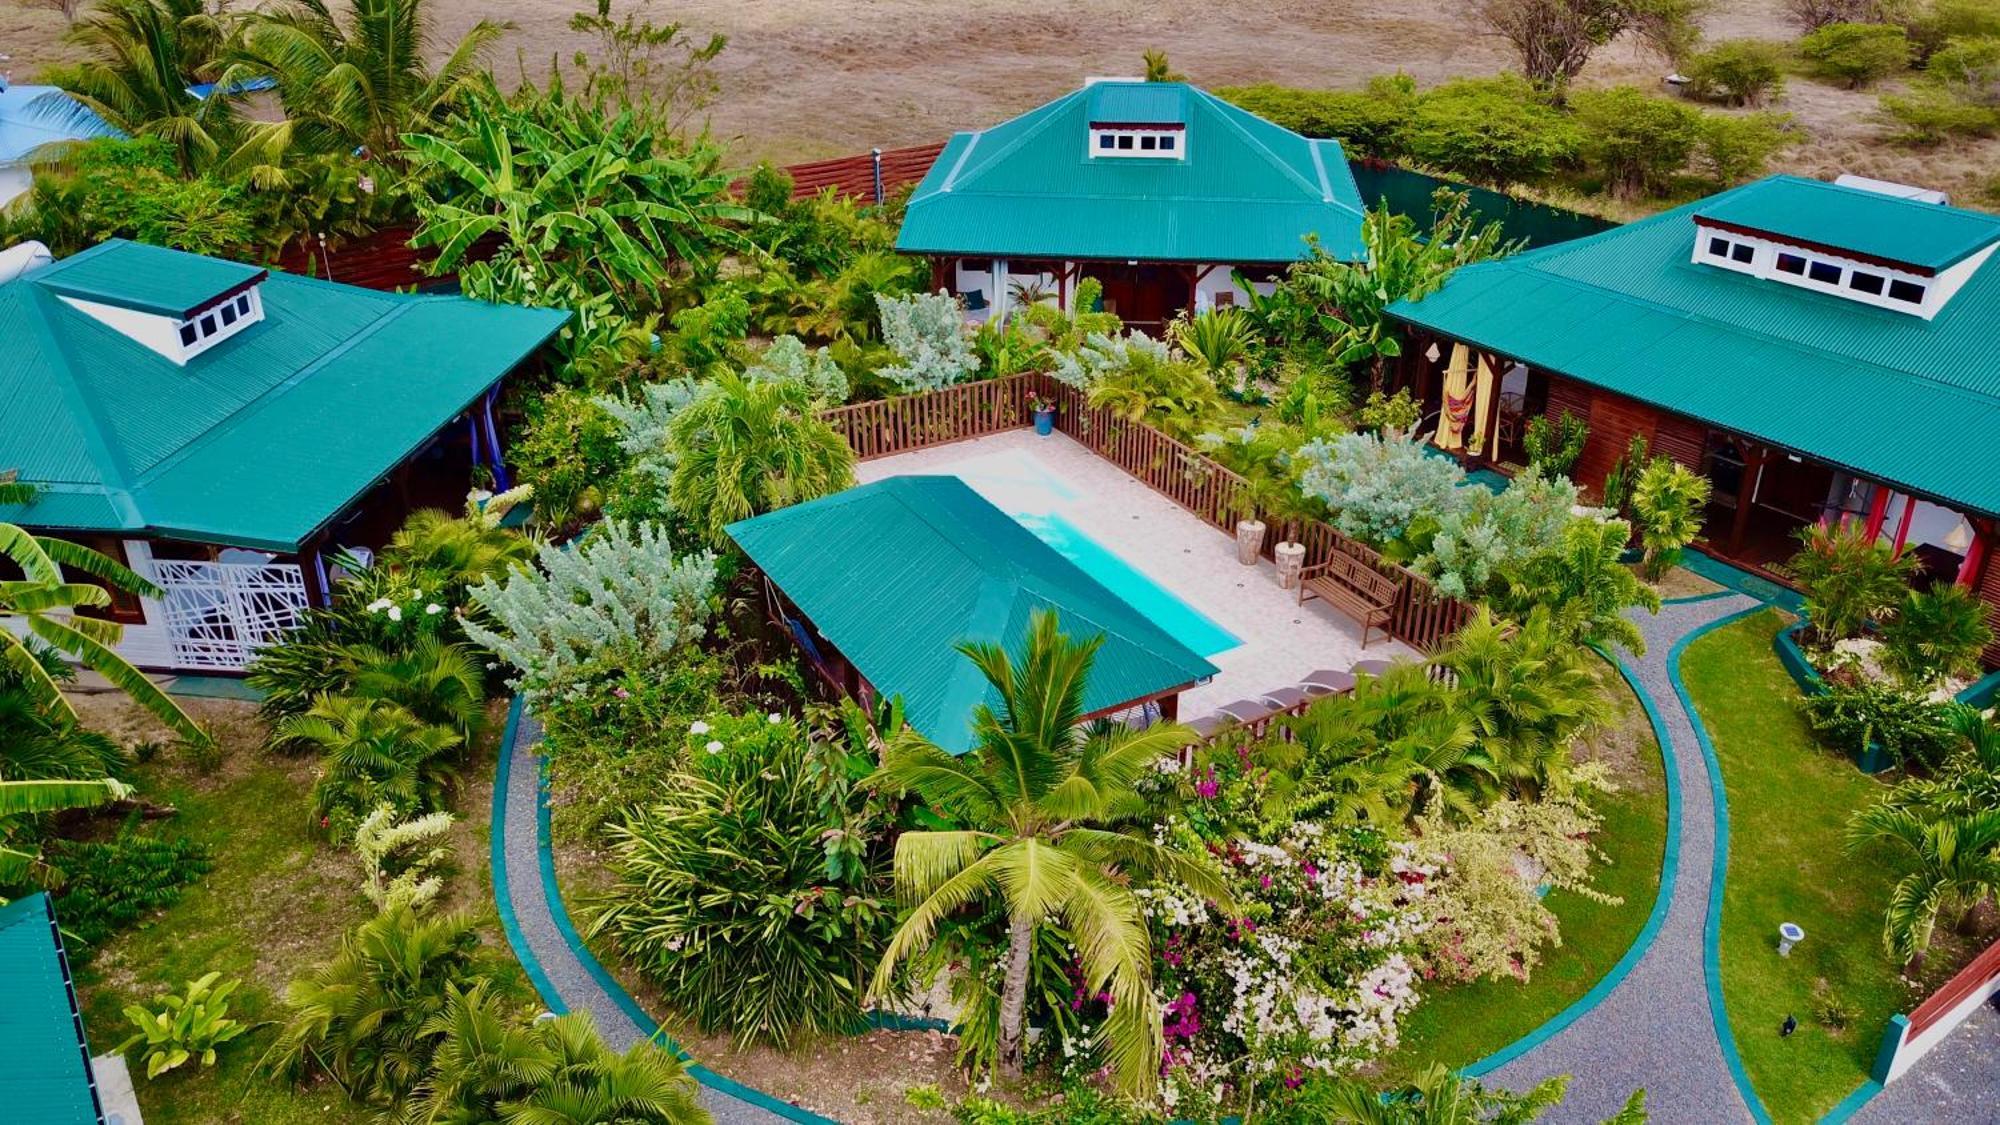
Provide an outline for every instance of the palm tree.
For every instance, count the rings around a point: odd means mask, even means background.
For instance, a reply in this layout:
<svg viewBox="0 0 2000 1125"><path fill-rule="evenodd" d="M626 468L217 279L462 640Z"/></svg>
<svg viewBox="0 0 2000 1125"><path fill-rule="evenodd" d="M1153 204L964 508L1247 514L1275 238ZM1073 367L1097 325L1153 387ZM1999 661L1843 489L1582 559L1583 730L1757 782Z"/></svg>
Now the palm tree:
<svg viewBox="0 0 2000 1125"><path fill-rule="evenodd" d="M393 537L385 555L398 566L428 575L445 584L445 592L455 598L464 590L489 579L504 580L515 567L531 567L538 545L526 536L500 524L500 516L525 497L526 487L493 497L483 508L470 499L463 515L456 516L436 508L415 511Z"/></svg>
<svg viewBox="0 0 2000 1125"><path fill-rule="evenodd" d="M278 741L311 744L325 754L324 773L313 792L313 816L323 822L337 812L358 816L385 802L404 813L435 810L454 771L442 756L464 743L461 735L448 728L427 723L400 705L378 699L322 695L308 712L281 720L275 733Z"/></svg>
<svg viewBox="0 0 2000 1125"><path fill-rule="evenodd" d="M278 6L251 13L244 21L226 82L256 76L272 77L291 124L293 141L308 152L345 155L359 150L378 161L396 158L402 132L431 127L490 81L481 64L483 54L511 25L482 19L473 25L434 68L427 60L435 57L432 22L421 0L349 0L346 11L336 14L325 0L285 0Z"/></svg>
<svg viewBox="0 0 2000 1125"><path fill-rule="evenodd" d="M1382 1092L1355 1080L1338 1081L1308 1095L1307 1112L1316 1110L1325 1116L1321 1119L1348 1125L1527 1125L1564 1100L1568 1076L1549 1078L1523 1093L1487 1088L1477 1080L1461 1077L1435 1062L1406 1085ZM1642 1094L1635 1094L1628 1107L1644 1104ZM1630 1120L1622 1113L1613 1122Z"/></svg>
<svg viewBox="0 0 2000 1125"><path fill-rule="evenodd" d="M1884 944L1890 954L1906 965L1927 952L1939 915L1949 910L1967 915L2000 892L2000 809L1990 808L1970 814L1931 816L1883 802L1857 813L1849 827L1850 850L1878 840L1894 846L1905 873L1893 887L1884 925Z"/></svg>
<svg viewBox="0 0 2000 1125"><path fill-rule="evenodd" d="M378 701L402 707L421 722L458 732L462 740L470 740L484 723L485 684L478 661L470 648L427 635L402 650L389 650L363 645L351 649L352 671L349 693L358 699Z"/></svg>
<svg viewBox="0 0 2000 1125"><path fill-rule="evenodd" d="M1139 1096L1153 1089L1163 1048L1160 1012L1150 984L1151 956L1146 921L1129 884L1136 875L1171 877L1218 903L1229 900L1221 879L1192 858L1114 826L1144 808L1134 784L1161 759L1193 740L1186 730L1168 722L1142 730L1084 722L1083 693L1102 637L1078 642L1061 633L1054 613L1035 613L1019 665L997 644L969 641L957 647L979 670L999 699L998 708L982 702L974 712L975 748L956 758L907 728L890 747L873 783L918 793L934 811L968 827L953 831L907 831L898 838L893 869L899 890L910 907L885 952L868 991L876 999L893 992L897 968L929 945L940 923L974 903L997 899L1007 912L1008 939L998 1018L998 1062L1008 1076L1021 1075L1030 960L1038 927L1061 922L1076 944L1087 991L1109 991L1114 1003L1098 1039L1120 1088Z"/></svg>
<svg viewBox="0 0 2000 1125"><path fill-rule="evenodd" d="M284 141L283 126L247 124L223 86L205 98L189 93L190 86L213 77L231 30L225 19L201 0L107 0L89 20L71 29L70 38L93 56L78 65L51 69L52 81L109 124L134 137L158 137L172 146L184 172L194 172L219 166L242 167L273 163Z"/></svg>
<svg viewBox="0 0 2000 1125"><path fill-rule="evenodd" d="M1573 642L1606 647L1616 644L1639 656L1645 652L1644 639L1636 624L1623 616L1629 608L1644 608L1650 613L1659 613L1661 597L1619 561L1632 532L1625 520L1571 520L1555 548L1530 558L1516 573L1506 576L1506 588L1492 599L1500 611L1522 617L1538 605L1554 607L1554 623Z"/></svg>
<svg viewBox="0 0 2000 1125"><path fill-rule="evenodd" d="M292 1013L260 1065L296 1079L323 1072L358 1102L387 1106L419 1083L430 1058L435 1021L455 991L483 977L476 958L480 940L474 918L467 914L424 915L405 904L394 905L348 934L334 958L309 976L293 980L285 989L285 1002Z"/></svg>
<svg viewBox="0 0 2000 1125"><path fill-rule="evenodd" d="M1482 606L1433 662L1453 674L1455 706L1468 718L1485 754L1505 779L1534 793L1549 783L1566 762L1568 747L1577 736L1604 723L1609 717L1599 683L1584 650L1557 633L1548 610L1537 606L1520 626L1502 620Z"/></svg>
<svg viewBox="0 0 2000 1125"><path fill-rule="evenodd" d="M1700 534L1711 489L1710 480L1663 456L1646 467L1634 486L1630 505L1638 521L1643 553L1641 572L1650 580L1657 580L1678 558L1683 548Z"/></svg>
<svg viewBox="0 0 2000 1125"><path fill-rule="evenodd" d="M671 420L668 444L679 455L669 482L669 498L674 510L693 520L711 546L726 542L725 526L732 522L839 491L853 484L854 454L845 439L817 416L818 404L811 389L798 382L755 379L727 372Z"/></svg>
<svg viewBox="0 0 2000 1125"><path fill-rule="evenodd" d="M62 568L77 570L119 590L154 597L162 594L153 584L105 555L65 540L38 537L13 524L0 522L0 554L23 574L21 579L0 581L0 664L14 675L38 703L73 720L76 714L49 665L15 627L40 644L102 675L151 714L191 742L205 742L208 735L157 686L115 651L123 627L111 621L76 614L79 609L109 606L112 598L104 585L67 581ZM0 484L0 503L22 503L25 489Z"/></svg>

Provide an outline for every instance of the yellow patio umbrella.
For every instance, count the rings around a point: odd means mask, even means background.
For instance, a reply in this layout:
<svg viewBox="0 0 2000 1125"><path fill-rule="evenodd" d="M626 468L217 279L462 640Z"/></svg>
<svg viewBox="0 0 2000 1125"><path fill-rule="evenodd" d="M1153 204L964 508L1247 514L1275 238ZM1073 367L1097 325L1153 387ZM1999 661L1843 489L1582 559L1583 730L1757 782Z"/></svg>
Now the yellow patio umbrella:
<svg viewBox="0 0 2000 1125"><path fill-rule="evenodd" d="M1468 436L1467 444L1480 452L1490 455L1495 451L1482 449L1486 438L1498 380L1495 371L1485 358L1481 357L1478 362L1474 393L1475 402L1474 419L1474 428Z"/></svg>
<svg viewBox="0 0 2000 1125"><path fill-rule="evenodd" d="M1465 425L1471 411L1472 399L1468 382L1469 350L1465 344L1459 343L1453 346L1443 389L1443 402L1439 419L1435 443L1439 449L1454 451L1462 448Z"/></svg>

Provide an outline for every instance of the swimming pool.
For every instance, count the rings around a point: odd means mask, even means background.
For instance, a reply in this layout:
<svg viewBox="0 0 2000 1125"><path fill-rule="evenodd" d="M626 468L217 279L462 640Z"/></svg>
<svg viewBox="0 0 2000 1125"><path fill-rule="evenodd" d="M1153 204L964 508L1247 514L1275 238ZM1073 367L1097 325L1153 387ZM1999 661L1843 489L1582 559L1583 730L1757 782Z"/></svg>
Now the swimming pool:
<svg viewBox="0 0 2000 1125"><path fill-rule="evenodd" d="M1235 648L1242 640L1186 603L1058 515L1050 513L1009 513L1014 519L1132 607L1136 611L1197 654L1206 657Z"/></svg>

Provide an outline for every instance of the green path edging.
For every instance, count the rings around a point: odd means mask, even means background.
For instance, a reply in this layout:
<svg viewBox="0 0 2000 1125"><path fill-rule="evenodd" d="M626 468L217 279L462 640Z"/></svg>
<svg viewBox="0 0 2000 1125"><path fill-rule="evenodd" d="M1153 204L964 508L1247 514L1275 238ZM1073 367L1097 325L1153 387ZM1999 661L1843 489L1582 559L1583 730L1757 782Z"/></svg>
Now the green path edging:
<svg viewBox="0 0 2000 1125"><path fill-rule="evenodd" d="M1850 1119L1882 1091L1883 1085L1871 1079L1865 1081L1819 1120L1818 1125L1841 1125Z"/></svg>
<svg viewBox="0 0 2000 1125"><path fill-rule="evenodd" d="M1693 642L1710 633L1772 608L1763 604L1716 619L1689 632L1673 645L1666 660L1666 672L1695 734L1711 784L1715 831L1708 911L1704 927L1704 975L1714 1029L1722 1053L1745 1104L1760 1125L1771 1125L1771 1119L1749 1080L1728 1017L1720 982L1719 943L1728 854L1729 826L1726 790L1713 744L1682 677L1680 667L1685 650Z"/></svg>
<svg viewBox="0 0 2000 1125"><path fill-rule="evenodd" d="M1734 589L1725 588L1714 591L1698 594L1662 599L1662 606L1690 604L1730 597L1745 596L1742 592Z"/></svg>
<svg viewBox="0 0 2000 1125"><path fill-rule="evenodd" d="M1622 660L1612 659L1600 648L1598 653L1609 659L1640 701L1648 717L1661 756L1667 803L1667 832L1662 856L1659 886L1650 915L1624 954L1606 975L1586 993L1522 1038L1460 1069L1462 1075L1476 1079L1497 1070L1547 1042L1597 1006L1619 986L1649 950L1670 909L1679 865L1681 793L1672 744L1654 700ZM1734 596L1734 591L1723 591L1724 596Z"/></svg>
<svg viewBox="0 0 2000 1125"><path fill-rule="evenodd" d="M559 935L580 963L606 993L642 1030L650 1026L649 1038L684 1060L692 1057L614 980L583 944L573 926L556 883L550 842L546 770L538 770L536 832L541 884ZM513 747L523 707L523 698L517 695L511 705L499 753L490 836L495 897L505 934L520 963L550 1010L562 1014L568 1011L522 933L507 890L505 850L505 804ZM832 1120L794 1106L694 1063L685 1068L698 1083L791 1121L814 1125L838 1125Z"/></svg>

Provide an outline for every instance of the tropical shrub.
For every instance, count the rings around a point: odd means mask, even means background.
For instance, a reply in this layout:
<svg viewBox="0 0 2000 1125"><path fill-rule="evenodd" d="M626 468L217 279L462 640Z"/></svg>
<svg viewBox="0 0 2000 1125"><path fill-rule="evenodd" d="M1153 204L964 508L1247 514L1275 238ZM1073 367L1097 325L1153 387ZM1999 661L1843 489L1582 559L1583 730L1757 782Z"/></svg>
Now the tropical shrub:
<svg viewBox="0 0 2000 1125"><path fill-rule="evenodd" d="M1828 80L1840 82L1850 89L1857 89L1908 68L1912 55L1911 45L1904 30L1897 26L1875 23L1828 23L1802 37L1799 44L1800 53L1815 74Z"/></svg>
<svg viewBox="0 0 2000 1125"><path fill-rule="evenodd" d="M162 910L178 902L186 886L199 880L213 868L213 851L205 844L185 838L164 838L140 835L127 826L117 836L105 841L60 840L52 844L46 854L49 863L63 878L54 900L65 933L71 938L66 946L71 962L84 963L105 940L155 911Z"/></svg>
<svg viewBox="0 0 2000 1125"><path fill-rule="evenodd" d="M1561 1074L1544 1080L1522 1093L1486 1086L1478 1080L1462 1077L1441 1063L1433 1063L1407 1084L1382 1091L1355 1079L1308 1082L1297 1099L1308 1120L1367 1123L1371 1125L1440 1125L1445 1122L1483 1121L1521 1123L1536 1121L1563 1101L1569 1077ZM1606 1125L1644 1125L1645 1090L1632 1093L1623 1111L1607 1120Z"/></svg>
<svg viewBox="0 0 2000 1125"><path fill-rule="evenodd" d="M1625 521L1584 518L1569 521L1557 546L1530 557L1489 600L1498 612L1523 619L1537 606L1547 607L1557 628L1574 642L1605 647L1618 644L1636 655L1645 652L1644 640L1636 625L1624 616L1628 609L1641 608L1656 614L1661 604L1659 596L1620 560L1632 531Z"/></svg>
<svg viewBox="0 0 2000 1125"><path fill-rule="evenodd" d="M600 525L573 551L545 545L538 554L538 571L513 573L503 584L490 580L470 590L471 599L494 618L493 629L468 621L467 635L518 670L518 686L531 694L542 694L608 650L623 646L650 668L702 634L716 578L715 558L709 554L678 556L663 531L651 524L632 529L615 522Z"/></svg>
<svg viewBox="0 0 2000 1125"><path fill-rule="evenodd" d="M1589 433L1587 423L1564 410L1557 421L1551 422L1546 415L1537 415L1529 420L1523 434L1523 447L1529 466L1550 477L1568 477L1585 446Z"/></svg>
<svg viewBox="0 0 2000 1125"><path fill-rule="evenodd" d="M1813 523L1799 530L1802 547L1787 563L1793 580L1804 596L1804 610L1817 640L1826 644L1857 635L1901 603L1919 566L1913 554L1878 541L1858 520L1843 520L1830 524Z"/></svg>
<svg viewBox="0 0 2000 1125"><path fill-rule="evenodd" d="M1241 309L1232 307L1205 309L1191 316L1175 320L1169 328L1171 342L1213 380L1234 382L1242 367L1258 344L1253 324Z"/></svg>
<svg viewBox="0 0 2000 1125"><path fill-rule="evenodd" d="M1502 621L1482 606L1432 662L1454 680L1445 702L1467 722L1478 747L1468 763L1491 773L1491 780L1509 794L1532 797L1566 793L1579 773L1570 767L1569 752L1577 738L1604 725L1608 719L1591 657L1570 639L1556 611L1537 605L1516 622Z"/></svg>
<svg viewBox="0 0 2000 1125"><path fill-rule="evenodd" d="M942 292L895 297L877 294L882 340L898 362L877 368L875 373L905 392L936 390L968 379L976 373L980 364L967 335L964 312L956 297Z"/></svg>
<svg viewBox="0 0 2000 1125"><path fill-rule="evenodd" d="M1134 333L1105 352L1106 362L1097 372L1087 399L1089 406L1105 409L1118 418L1148 424L1177 439L1186 440L1198 435L1222 406L1214 379L1197 365L1175 355L1165 345Z"/></svg>
<svg viewBox="0 0 2000 1125"><path fill-rule="evenodd" d="M850 776L838 748L813 743L799 723L774 713L693 721L688 727L683 768L654 784L664 796L640 805L609 829L615 883L591 931L611 933L634 963L662 987L666 999L706 1032L729 1031L739 1044L764 1043L785 1047L850 1031L861 1020L861 983L883 948L894 915L882 857L876 851L881 812Z"/></svg>
<svg viewBox="0 0 2000 1125"><path fill-rule="evenodd" d="M1394 395L1386 396L1379 390L1371 392L1355 416L1361 429L1391 435L1411 435L1421 420L1421 407L1406 388L1397 391Z"/></svg>
<svg viewBox="0 0 2000 1125"><path fill-rule="evenodd" d="M1757 106L1782 92L1787 52L1783 44L1756 39L1732 39L1717 42L1691 56L1681 69L1687 80L1684 88L1690 96L1734 106Z"/></svg>
<svg viewBox="0 0 2000 1125"><path fill-rule="evenodd" d="M1911 681L1925 685L1949 678L1972 675L1979 669L1981 652L1993 642L1994 632L1987 622L1987 607L1966 588L1941 582L1923 591L1911 591L1882 630L1890 665Z"/></svg>
<svg viewBox="0 0 2000 1125"><path fill-rule="evenodd" d="M1435 515L1453 508L1463 473L1452 460L1430 456L1418 441L1363 434L1347 434L1311 442L1297 452L1304 466L1299 478L1300 488L1329 506L1335 526L1346 534L1374 545L1396 538L1420 515Z"/></svg>
<svg viewBox="0 0 2000 1125"><path fill-rule="evenodd" d="M1802 705L1814 730L1828 746L1858 758L1866 754L1871 745L1880 745L1896 763L1934 767L1959 745L1960 736L1952 724L1950 709L1900 685L1879 681L1861 680L1850 683L1831 683L1825 692L1805 697Z"/></svg>
<svg viewBox="0 0 2000 1125"><path fill-rule="evenodd" d="M1496 187L1541 181L1576 155L1580 136L1565 114L1550 105L1544 94L1519 76L1507 75L1492 78L1457 79L1421 93L1400 137L1402 150L1418 163Z"/></svg>
<svg viewBox="0 0 2000 1125"><path fill-rule="evenodd" d="M1700 136L1701 111L1681 101L1660 97L1628 85L1575 91L1568 98L1579 137L1577 155L1589 175L1602 180L1610 194L1624 198L1663 194L1671 187L1672 178L1686 166Z"/></svg>
<svg viewBox="0 0 2000 1125"><path fill-rule="evenodd" d="M322 771L312 793L312 816L320 826L343 838L351 835L355 825L379 805L387 805L401 815L430 811L441 806L446 787L457 775L452 759L463 744L462 736L448 728L426 723L400 705L377 700L324 695L306 712L282 720L273 734L282 741L312 747L322 754Z"/></svg>
<svg viewBox="0 0 2000 1125"><path fill-rule="evenodd" d="M127 1005L123 1011L128 1021L138 1030L114 1050L121 1054L136 1044L145 1044L146 1077L152 1080L198 1056L201 1066L214 1066L218 1047L248 1030L248 1026L228 1016L228 998L241 982L232 980L215 985L221 974L213 971L187 983L184 994L164 996L161 1008L156 1012L138 1004Z"/></svg>
<svg viewBox="0 0 2000 1125"><path fill-rule="evenodd" d="M30 194L17 207L26 211L8 226L9 241L33 238L47 244L56 256L68 256L108 238L121 238L203 254L239 259L254 258L269 247L261 236L257 210L239 187L209 175L184 176L172 147L161 138L99 139L74 146L61 162L38 167Z"/></svg>
<svg viewBox="0 0 2000 1125"><path fill-rule="evenodd" d="M1965 101L1946 90L1931 86L1923 86L1904 94L1883 95L1879 102L1882 115L1898 127L1896 139L1906 144L1918 146L1937 145L1952 137L1986 137L2000 129L2000 114L1994 108Z"/></svg>
<svg viewBox="0 0 2000 1125"><path fill-rule="evenodd" d="M1484 488L1468 487L1453 494L1451 505L1432 516L1435 524L1427 548L1412 561L1411 568L1433 579L1440 592L1464 599L1481 594L1502 575L1513 571L1534 555L1557 546L1577 504L1578 490L1566 477L1543 477L1538 469L1529 468L1498 495Z"/></svg>
<svg viewBox="0 0 2000 1125"><path fill-rule="evenodd" d="M556 388L546 395L531 397L524 407L525 420L508 443L507 454L521 481L534 490L536 520L544 526L559 530L570 530L597 513L604 503L605 484L621 471L627 459L621 451L619 423L603 400L573 388Z"/></svg>
<svg viewBox="0 0 2000 1125"><path fill-rule="evenodd" d="M379 806L357 825L352 842L363 872L363 893L381 911L403 906L419 910L432 904L443 887L443 868L452 860L452 850L447 838L455 819L451 813L442 811L400 819L393 807L385 804Z"/></svg>
<svg viewBox="0 0 2000 1125"><path fill-rule="evenodd" d="M386 1108L399 1103L425 1075L439 1019L453 994L492 978L492 969L479 955L480 938L471 915L425 915L406 905L395 905L349 931L331 962L287 985L284 1000L290 1013L262 1064L296 1081L324 1075L359 1103Z"/></svg>
<svg viewBox="0 0 2000 1125"><path fill-rule="evenodd" d="M1884 948L1900 964L1918 960L1928 951L1939 916L1948 915L1961 922L2000 894L2000 809L1985 809L1972 814L1931 816L1880 802L1856 814L1849 826L1850 845L1885 844L1894 850L1901 875L1891 891L1884 922Z"/></svg>
<svg viewBox="0 0 2000 1125"><path fill-rule="evenodd" d="M805 384L724 374L674 416L669 426L669 444L677 456L668 485L668 502L711 548L727 545L727 524L836 492L853 484L854 453L844 438L817 415L822 402Z"/></svg>
<svg viewBox="0 0 2000 1125"><path fill-rule="evenodd" d="M1710 480L1665 457L1655 459L1639 476L1633 487L1631 505L1643 549L1641 572L1650 580L1658 580L1678 559L1683 548L1699 536L1711 487Z"/></svg>

